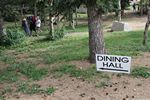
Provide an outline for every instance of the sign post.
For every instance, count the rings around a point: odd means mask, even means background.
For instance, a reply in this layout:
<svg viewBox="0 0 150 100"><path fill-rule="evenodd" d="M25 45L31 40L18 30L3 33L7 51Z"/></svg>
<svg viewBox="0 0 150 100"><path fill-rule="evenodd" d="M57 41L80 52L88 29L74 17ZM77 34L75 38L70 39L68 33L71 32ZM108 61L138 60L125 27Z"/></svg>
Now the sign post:
<svg viewBox="0 0 150 100"><path fill-rule="evenodd" d="M131 61L131 57L126 56L122 56L108 55L100 54L96 54L96 63L97 71L104 71L111 72L124 73L128 73L128 74L130 73Z"/></svg>

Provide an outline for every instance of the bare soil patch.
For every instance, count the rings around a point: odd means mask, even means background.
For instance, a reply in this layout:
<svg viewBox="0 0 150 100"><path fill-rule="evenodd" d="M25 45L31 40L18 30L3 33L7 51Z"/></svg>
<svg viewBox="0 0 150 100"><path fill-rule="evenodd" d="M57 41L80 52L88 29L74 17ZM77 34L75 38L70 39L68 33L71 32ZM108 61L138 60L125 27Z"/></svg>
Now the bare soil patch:
<svg viewBox="0 0 150 100"><path fill-rule="evenodd" d="M6 98L6 100L149 100L150 96L150 79L138 78L134 78L128 75L122 75L119 77L118 78L117 74L108 73L110 77L110 80L103 80L101 82L96 80L100 80L102 79L95 79L95 81L95 82L86 81L82 79L78 78L71 77L67 75L65 75L59 78L54 78L51 76L43 79L39 81L35 81L32 83L38 84L43 88L51 87L51 86L55 88L57 90L51 95L42 95L44 94L28 95L24 94L16 93L12 95L8 95ZM142 55L137 57L134 57L133 60L132 66L146 65L149 66L150 64L149 57L150 59L150 53L148 52L147 52ZM88 68L92 65L87 61L73 61L69 63L75 65L81 69ZM103 86L99 88L95 86L102 83L102 82L106 82L110 83L106 86Z"/></svg>
<svg viewBox="0 0 150 100"><path fill-rule="evenodd" d="M59 79L47 78L40 81L36 83L46 87L49 86L53 86L56 88L56 92L49 96L47 95L32 95L16 94L11 97L7 97L7 100L149 100L150 96L149 94L150 88L150 79L144 79L130 78L126 76L121 76L123 77L119 78L115 76L111 77L111 81L110 79L111 85L108 85L110 86L100 88L96 88L94 84L89 82L67 76L63 76L63 77Z"/></svg>

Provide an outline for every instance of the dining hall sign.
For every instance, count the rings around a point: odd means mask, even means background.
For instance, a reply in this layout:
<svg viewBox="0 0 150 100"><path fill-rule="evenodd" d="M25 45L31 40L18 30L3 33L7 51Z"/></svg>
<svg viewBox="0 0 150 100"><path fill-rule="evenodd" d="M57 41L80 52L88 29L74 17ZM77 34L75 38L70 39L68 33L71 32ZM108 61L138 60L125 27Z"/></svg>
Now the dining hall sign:
<svg viewBox="0 0 150 100"><path fill-rule="evenodd" d="M104 71L113 72L124 73L128 73L128 74L130 73L131 61L131 57L126 56L122 56L108 55L100 54L96 54L96 63L97 71Z"/></svg>

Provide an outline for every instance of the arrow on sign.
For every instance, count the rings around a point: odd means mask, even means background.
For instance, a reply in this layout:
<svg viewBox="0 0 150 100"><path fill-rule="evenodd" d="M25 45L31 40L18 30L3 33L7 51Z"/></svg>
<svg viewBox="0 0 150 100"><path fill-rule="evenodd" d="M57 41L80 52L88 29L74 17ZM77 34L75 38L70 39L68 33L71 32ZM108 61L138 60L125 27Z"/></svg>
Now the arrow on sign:
<svg viewBox="0 0 150 100"><path fill-rule="evenodd" d="M100 68L98 69L104 70L108 70L121 71L128 72L128 70L115 69L102 68Z"/></svg>

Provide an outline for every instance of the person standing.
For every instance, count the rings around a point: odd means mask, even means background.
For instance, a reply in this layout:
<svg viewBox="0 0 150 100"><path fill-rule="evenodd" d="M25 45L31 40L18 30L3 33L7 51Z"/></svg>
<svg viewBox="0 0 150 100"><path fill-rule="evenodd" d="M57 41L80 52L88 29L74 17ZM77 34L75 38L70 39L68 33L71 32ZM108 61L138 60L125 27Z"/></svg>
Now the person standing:
<svg viewBox="0 0 150 100"><path fill-rule="evenodd" d="M31 16L29 17L30 29L32 35L33 30L36 34L36 17L34 16Z"/></svg>
<svg viewBox="0 0 150 100"><path fill-rule="evenodd" d="M24 32L25 30L26 35L31 36L31 33L29 28L28 23L25 17L22 21L22 25Z"/></svg>
<svg viewBox="0 0 150 100"><path fill-rule="evenodd" d="M41 28L40 30L41 25L41 21L39 17L40 16L37 16L36 23L36 27L38 32L41 32Z"/></svg>

